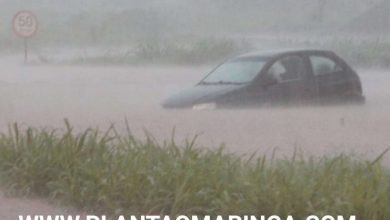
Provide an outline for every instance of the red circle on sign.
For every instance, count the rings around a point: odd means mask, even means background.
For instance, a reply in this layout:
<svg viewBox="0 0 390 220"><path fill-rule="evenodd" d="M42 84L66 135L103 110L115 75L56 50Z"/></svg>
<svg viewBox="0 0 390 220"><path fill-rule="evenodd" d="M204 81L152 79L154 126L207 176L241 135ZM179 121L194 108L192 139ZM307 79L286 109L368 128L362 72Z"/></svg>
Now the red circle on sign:
<svg viewBox="0 0 390 220"><path fill-rule="evenodd" d="M26 38L31 37L36 34L36 33L38 29L38 20L36 16L31 12L27 10L23 10L16 13L13 18L12 23L13 28L13 32L20 37L22 37Z"/></svg>

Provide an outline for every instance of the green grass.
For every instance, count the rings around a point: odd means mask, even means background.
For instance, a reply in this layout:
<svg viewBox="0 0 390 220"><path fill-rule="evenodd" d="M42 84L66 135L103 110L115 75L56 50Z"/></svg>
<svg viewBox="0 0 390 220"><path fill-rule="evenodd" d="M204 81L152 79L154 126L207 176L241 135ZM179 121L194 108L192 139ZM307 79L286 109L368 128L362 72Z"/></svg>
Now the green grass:
<svg viewBox="0 0 390 220"><path fill-rule="evenodd" d="M292 37L290 38L285 38L246 40L241 40L225 38L203 38L195 37L187 39L144 39L140 41L126 44L127 46L108 49L94 54L76 56L68 59L55 61L56 57L51 57L47 54L43 53L38 54L38 63L53 63L77 65L87 64L98 65L193 65L211 64L214 65L232 56L250 51L279 49L288 48L314 48L332 50L338 54L354 67L373 68L390 68L390 41L387 39L353 39L332 37L324 39L320 38L306 38L300 39Z"/></svg>
<svg viewBox="0 0 390 220"><path fill-rule="evenodd" d="M382 166L380 162L382 155L375 161L361 161L345 155L305 159L298 156L288 159L268 159L262 156L242 157L225 152L222 148L214 149L198 149L191 140L179 147L173 140L159 144L149 136L144 140L136 138L130 132L119 135L113 127L106 132L91 129L76 133L67 122L64 130L26 128L22 129L16 124L10 127L9 132L0 136L0 178L4 187L17 195L31 195L49 198L82 210L113 215L124 214L210 214L266 215L277 214L282 216L293 215L297 220L310 214L325 215L356 215L358 220L386 220L390 218L390 171Z"/></svg>
<svg viewBox="0 0 390 220"><path fill-rule="evenodd" d="M87 56L76 57L64 62L70 64L119 65L166 65L164 64L187 65L212 64L217 63L233 55L245 52L250 50L251 46L247 41L238 41L227 39L201 38L183 41L167 40L144 40L137 42L134 46L130 47L124 52L120 52L120 50L109 50L105 53ZM42 63L50 62L50 58L43 56L44 60L41 59Z"/></svg>

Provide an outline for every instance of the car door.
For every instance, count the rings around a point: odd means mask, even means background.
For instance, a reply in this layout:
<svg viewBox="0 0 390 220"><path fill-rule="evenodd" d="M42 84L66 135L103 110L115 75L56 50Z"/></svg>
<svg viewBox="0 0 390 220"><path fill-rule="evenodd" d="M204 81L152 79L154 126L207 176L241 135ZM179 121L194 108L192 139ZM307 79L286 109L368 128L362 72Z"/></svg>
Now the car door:
<svg viewBox="0 0 390 220"><path fill-rule="evenodd" d="M309 60L311 64L312 73L315 79L318 89L318 95L320 99L326 101L340 98L347 93L350 89L350 84L348 76L347 71L342 64L335 59L330 56L327 56L323 54L315 54L310 56Z"/></svg>
<svg viewBox="0 0 390 220"><path fill-rule="evenodd" d="M300 55L286 55L276 60L265 72L266 78L270 78L274 79L275 83L271 85L264 87L262 92L263 96L262 97L264 102L274 103L289 104L293 103L297 104L301 103L305 103L313 99L316 95L316 86L310 81L314 78L310 77L310 72L309 70L310 66L307 57Z"/></svg>

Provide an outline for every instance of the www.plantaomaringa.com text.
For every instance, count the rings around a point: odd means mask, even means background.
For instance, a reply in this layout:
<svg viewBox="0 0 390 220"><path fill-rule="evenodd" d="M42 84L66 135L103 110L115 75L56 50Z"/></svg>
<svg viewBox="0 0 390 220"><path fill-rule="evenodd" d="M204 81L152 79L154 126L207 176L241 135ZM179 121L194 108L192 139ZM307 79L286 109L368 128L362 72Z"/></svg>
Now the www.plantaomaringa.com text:
<svg viewBox="0 0 390 220"><path fill-rule="evenodd" d="M294 220L294 217L290 215L284 217L276 215L268 216L264 216L246 215L242 216L234 215L223 216L219 215L213 217L208 215L204 216L200 216L192 215L193 216L180 215L176 217L155 215L148 215L134 216L136 215L126 216L122 215L115 218L109 218L104 215L100 216L92 215L88 215L82 218L80 215L73 216L57 215L50 215L46 216L40 215L31 216L30 214L26 216L19 216L19 220L109 220L113 219L120 220ZM305 218L305 220L357 220L356 216L342 216L340 215L336 216L328 215L322 216L310 215Z"/></svg>

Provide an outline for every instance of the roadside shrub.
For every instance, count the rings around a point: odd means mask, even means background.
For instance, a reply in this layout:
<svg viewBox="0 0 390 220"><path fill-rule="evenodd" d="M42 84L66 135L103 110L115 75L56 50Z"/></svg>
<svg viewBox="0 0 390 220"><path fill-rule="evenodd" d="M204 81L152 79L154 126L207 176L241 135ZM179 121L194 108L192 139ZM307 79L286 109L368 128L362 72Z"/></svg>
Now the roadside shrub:
<svg viewBox="0 0 390 220"><path fill-rule="evenodd" d="M180 65L190 65L209 64L219 62L233 55L248 51L251 46L248 42L242 41L237 42L233 40L208 38L203 38L201 39L191 40L184 42L169 40L144 40L137 43L132 48L125 51L119 50L110 50L105 53L87 56L88 57L77 57L65 62L72 64L117 64L140 65L145 64L163 65L167 64Z"/></svg>

